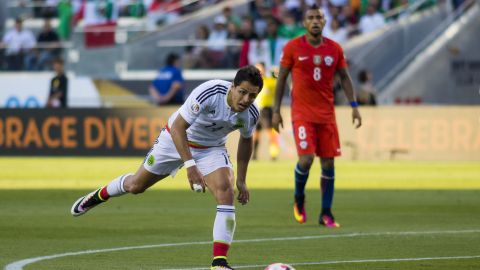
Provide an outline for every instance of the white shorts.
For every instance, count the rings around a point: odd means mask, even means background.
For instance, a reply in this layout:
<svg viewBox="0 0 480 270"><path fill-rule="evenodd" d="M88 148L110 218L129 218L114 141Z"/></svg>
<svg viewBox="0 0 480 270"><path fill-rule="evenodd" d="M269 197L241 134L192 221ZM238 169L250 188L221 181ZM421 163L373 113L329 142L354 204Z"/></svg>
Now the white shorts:
<svg viewBox="0 0 480 270"><path fill-rule="evenodd" d="M178 170L183 166L183 162L180 157L176 149L170 134L169 132L163 129L158 137L149 153L147 154L143 164L145 169L150 172L159 175L170 175L175 176ZM230 161L228 153L224 145L219 147L213 147L202 149L190 148L193 158L195 161L200 172L205 176L222 167L228 167L233 169L233 165Z"/></svg>

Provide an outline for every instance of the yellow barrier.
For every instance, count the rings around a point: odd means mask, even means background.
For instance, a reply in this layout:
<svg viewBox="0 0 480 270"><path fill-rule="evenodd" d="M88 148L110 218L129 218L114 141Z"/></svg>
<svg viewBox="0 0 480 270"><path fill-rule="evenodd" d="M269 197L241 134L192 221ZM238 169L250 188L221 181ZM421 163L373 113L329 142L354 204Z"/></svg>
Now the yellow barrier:
<svg viewBox="0 0 480 270"><path fill-rule="evenodd" d="M352 126L351 111L350 107L336 107L336 114L342 149L342 158L352 160L447 160L476 161L480 160L480 107L466 106L450 106L446 107L424 106L394 106L390 107L360 107L363 120L363 126L357 130ZM281 132L281 153L280 158L291 158L296 156L295 146L293 142L293 134L290 119L290 108L285 106L282 110L285 127ZM261 139L259 153L259 159L268 159L267 139L265 134ZM237 135L230 137L228 147L233 158L236 153Z"/></svg>

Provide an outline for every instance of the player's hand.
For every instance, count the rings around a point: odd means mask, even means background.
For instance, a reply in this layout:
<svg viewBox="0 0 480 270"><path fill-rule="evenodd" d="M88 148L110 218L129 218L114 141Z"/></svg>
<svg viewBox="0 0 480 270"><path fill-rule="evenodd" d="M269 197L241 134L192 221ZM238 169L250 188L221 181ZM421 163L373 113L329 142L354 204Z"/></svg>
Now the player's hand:
<svg viewBox="0 0 480 270"><path fill-rule="evenodd" d="M187 169L187 174L188 180L190 184L191 190L195 190L194 189L193 185L195 184L203 186L202 187L202 192L205 193L205 189L206 185L203 176L197 167L198 166L192 166L188 168Z"/></svg>
<svg viewBox="0 0 480 270"><path fill-rule="evenodd" d="M353 108L352 113L352 123L356 126L354 127L358 129L362 124L362 118L359 112L358 108ZM356 125L355 123L356 121Z"/></svg>
<svg viewBox="0 0 480 270"><path fill-rule="evenodd" d="M247 204L249 201L249 192L246 183L243 181L237 181L236 183L238 191L239 191L237 198L238 202L239 202L243 205Z"/></svg>
<svg viewBox="0 0 480 270"><path fill-rule="evenodd" d="M280 125L283 129L283 120L281 114L278 112L274 112L272 116L272 126L276 132L280 133Z"/></svg>

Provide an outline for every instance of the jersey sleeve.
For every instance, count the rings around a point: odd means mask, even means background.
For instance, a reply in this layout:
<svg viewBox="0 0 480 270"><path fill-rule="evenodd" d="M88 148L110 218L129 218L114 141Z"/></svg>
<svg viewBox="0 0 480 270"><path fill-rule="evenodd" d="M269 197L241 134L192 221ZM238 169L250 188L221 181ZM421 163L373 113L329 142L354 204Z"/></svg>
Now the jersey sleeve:
<svg viewBox="0 0 480 270"><path fill-rule="evenodd" d="M339 45L337 45L338 51L338 60L336 69L340 69L347 68L348 66L347 61L344 54L342 47Z"/></svg>
<svg viewBox="0 0 480 270"><path fill-rule="evenodd" d="M248 138L252 137L254 131L257 124L259 120L259 112L257 104L253 104L249 107L248 112L249 119L248 124L247 124L243 127L240 129L240 133L243 138Z"/></svg>
<svg viewBox="0 0 480 270"><path fill-rule="evenodd" d="M292 46L292 42L291 41L287 43L283 49L283 50L280 61L281 66L289 68L292 68L294 64L293 50Z"/></svg>
<svg viewBox="0 0 480 270"><path fill-rule="evenodd" d="M209 100L204 101L206 102L201 102L200 96L203 94L204 90L208 88L210 84L209 82L205 82L194 89L182 106L179 108L179 113L190 125L193 124L198 117L205 109L208 105Z"/></svg>

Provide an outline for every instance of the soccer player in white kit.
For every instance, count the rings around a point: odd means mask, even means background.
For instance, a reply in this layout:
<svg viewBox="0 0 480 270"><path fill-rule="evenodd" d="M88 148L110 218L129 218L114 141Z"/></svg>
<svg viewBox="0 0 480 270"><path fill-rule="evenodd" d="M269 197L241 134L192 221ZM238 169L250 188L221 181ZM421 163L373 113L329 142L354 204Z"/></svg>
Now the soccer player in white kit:
<svg viewBox="0 0 480 270"><path fill-rule="evenodd" d="M214 196L217 203L217 212L213 229L213 260L210 268L215 270L234 269L227 264L227 253L233 238L235 228L234 181L233 167L230 161L225 144L228 134L238 128L241 135L239 140L237 158L237 175L236 184L238 191L237 200L243 205L249 202L249 193L246 183L246 176L248 164L252 153L252 136L259 117L258 107L253 103L263 86L263 81L259 70L252 66L247 66L238 70L234 79L233 83L221 80L210 80L195 88L180 109L171 115L166 126L161 132L143 164L135 174L127 174L119 176L107 185L92 192L80 198L72 205L71 212L73 216L79 216L96 206L112 197L120 196L129 193L138 194L143 192L152 185L170 175L174 176L178 169L184 166L187 170L188 180L192 190L205 192L206 186Z"/></svg>

